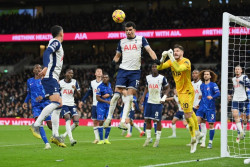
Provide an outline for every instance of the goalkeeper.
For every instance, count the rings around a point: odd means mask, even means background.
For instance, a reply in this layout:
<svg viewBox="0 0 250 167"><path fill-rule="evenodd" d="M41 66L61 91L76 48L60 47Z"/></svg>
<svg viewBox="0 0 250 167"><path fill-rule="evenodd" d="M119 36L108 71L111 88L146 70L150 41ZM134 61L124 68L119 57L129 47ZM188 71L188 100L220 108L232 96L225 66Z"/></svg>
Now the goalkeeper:
<svg viewBox="0 0 250 167"><path fill-rule="evenodd" d="M184 111L185 119L187 120L189 127L189 131L191 135L191 148L190 153L194 153L196 150L197 143L196 141L200 140L203 136L203 134L199 132L198 124L196 115L193 111L193 105L195 93L191 81L191 64L189 59L183 57L184 51L184 50L183 46L182 46L178 44L174 45L174 55L172 49L163 52L162 55L160 62L161 62L161 65L158 65L156 69L161 70L171 67L172 74L176 85L177 94L179 98L180 104ZM167 55L170 59L169 60L165 62Z"/></svg>

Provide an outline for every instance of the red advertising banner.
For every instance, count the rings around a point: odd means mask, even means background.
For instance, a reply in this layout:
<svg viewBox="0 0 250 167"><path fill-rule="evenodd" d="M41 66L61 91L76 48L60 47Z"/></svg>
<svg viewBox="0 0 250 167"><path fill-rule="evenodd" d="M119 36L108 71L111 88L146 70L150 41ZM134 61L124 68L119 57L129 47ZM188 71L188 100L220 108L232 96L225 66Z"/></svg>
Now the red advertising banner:
<svg viewBox="0 0 250 167"><path fill-rule="evenodd" d="M161 30L152 30L138 31L137 30L136 35L140 35L145 37L148 38L174 38L195 37L205 37L222 36L222 28L198 28L196 29L183 29ZM68 41L89 40L106 40L119 39L126 38L125 32L123 31L117 31L111 32L84 32L68 33L64 33L64 41ZM52 37L52 35L48 33L44 34L12 34L0 35L0 42L23 42L44 41L49 41ZM237 27L235 28L230 28L230 34L233 35L249 35L250 33L250 29L248 28L241 27Z"/></svg>
<svg viewBox="0 0 250 167"><path fill-rule="evenodd" d="M30 118L0 118L0 126L3 125L15 125L17 126L22 125L26 125L30 126L31 124L35 122L35 120ZM90 119L80 119L79 121L79 125L82 126L93 126L93 121ZM172 126L172 125L171 121L167 121L163 120L162 123L163 128L171 128ZM111 126L116 127L119 125L120 121L121 120L114 119L116 120L112 120ZM228 123L228 129L231 130L236 130L236 126L235 123ZM134 121L139 127L143 127L144 120L134 120ZM178 128L185 128L181 121L177 121L176 126ZM216 122L215 125L215 129L221 129L221 124L220 122ZM63 126L65 125L65 121L64 119L60 119L60 125ZM207 123L207 128L209 127ZM45 126L45 121L44 124Z"/></svg>

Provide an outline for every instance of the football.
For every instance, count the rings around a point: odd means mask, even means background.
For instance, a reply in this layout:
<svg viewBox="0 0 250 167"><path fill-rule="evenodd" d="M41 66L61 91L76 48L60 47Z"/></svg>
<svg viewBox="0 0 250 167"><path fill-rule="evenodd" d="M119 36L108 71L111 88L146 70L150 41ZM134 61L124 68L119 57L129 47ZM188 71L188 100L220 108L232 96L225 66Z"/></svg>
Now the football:
<svg viewBox="0 0 250 167"><path fill-rule="evenodd" d="M119 10L115 10L112 15L113 20L117 23L122 23L125 19L126 16L124 12L123 11L118 9Z"/></svg>

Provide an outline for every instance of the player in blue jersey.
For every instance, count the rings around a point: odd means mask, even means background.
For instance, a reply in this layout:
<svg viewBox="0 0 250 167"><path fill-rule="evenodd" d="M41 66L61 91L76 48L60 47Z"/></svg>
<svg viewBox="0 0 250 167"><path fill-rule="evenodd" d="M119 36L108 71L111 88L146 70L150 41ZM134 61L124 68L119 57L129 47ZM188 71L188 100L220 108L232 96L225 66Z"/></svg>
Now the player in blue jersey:
<svg viewBox="0 0 250 167"><path fill-rule="evenodd" d="M49 41L48 47L45 51L43 55L43 63L44 67L42 71L38 75L43 78L42 80L42 84L44 88L45 92L45 97L49 97L51 103L44 108L34 124L32 124L31 129L34 136L40 138L39 126L40 126L42 122L46 117L52 113L52 132L53 136L50 139L51 142L61 147L66 147L62 140L59 136L59 118L61 110L62 104L62 100L60 96L60 87L58 82L61 71L62 70L64 53L62 46L63 38L64 35L63 30L61 26L56 25L51 28L51 32L53 37L54 38Z"/></svg>
<svg viewBox="0 0 250 167"><path fill-rule="evenodd" d="M77 142L77 141L73 139L72 132L78 125L79 123L79 115L78 115L75 103L74 95L76 94L77 98L79 98L81 97L80 88L78 83L73 77L74 74L72 69L67 69L65 74L65 78L64 79L59 81L61 91L62 101L63 106L62 107L61 114L64 118L66 122L65 128L66 126L66 132L63 134L59 136L64 140L67 135L68 135L71 145L72 146L74 146ZM71 126L71 116L73 120L73 124Z"/></svg>
<svg viewBox="0 0 250 167"><path fill-rule="evenodd" d="M96 144L111 144L108 139L111 128L111 125L110 125L106 128L105 129L105 140L103 140L103 124L105 119L107 118L109 110L110 101L113 94L111 84L109 81L109 76L107 73L103 73L103 82L97 87L96 98L98 102L97 103L97 119L99 122L99 126L98 128L100 141Z"/></svg>
<svg viewBox="0 0 250 167"><path fill-rule="evenodd" d="M42 85L40 77L38 75L41 71L41 66L38 64L36 64L33 69L34 77L31 78L27 80L27 95L24 103L23 104L23 108L26 109L27 109L27 105L30 99L31 101L33 117L36 121L37 118L40 114L43 108L47 106L50 102L49 100L45 98L45 92ZM40 134L45 144L45 149L50 149L51 147L47 139L45 131L43 127L43 125L39 126ZM52 129L51 118L49 115L45 120L49 129Z"/></svg>
<svg viewBox="0 0 250 167"><path fill-rule="evenodd" d="M82 108L83 103L85 102L88 96L92 93L93 97L93 100L91 112L91 118L93 121L93 127L95 138L95 140L91 143L96 144L99 142L99 134L98 130L99 122L97 119L97 112L96 108L97 104L96 96L97 88L102 82L102 74L103 76L102 70L101 68L97 68L95 71L95 73L96 79L91 81L89 88L85 95L83 97L80 103L79 104L79 108Z"/></svg>
<svg viewBox="0 0 250 167"><path fill-rule="evenodd" d="M134 117L136 109L138 112L139 110L139 109L136 96L133 96L133 105L132 103L131 109L127 118L126 119L126 123L128 128L127 131L127 135L124 137L128 137L127 138L132 136L132 130L134 126L138 131L139 131L140 135L141 138L145 133L146 132L142 131L138 125L133 122L135 121L133 121L135 117ZM122 118L123 112L123 110L120 115L121 119ZM124 106L122 104L122 110ZM124 99L124 96L121 98Z"/></svg>
<svg viewBox="0 0 250 167"><path fill-rule="evenodd" d="M204 70L200 72L199 76L202 81L202 83L200 87L202 93L202 97L201 99L199 108L196 113L198 121L199 124L203 118L205 120L209 123L209 138L210 136L208 147L206 147L210 149L212 148L212 144L215 132L214 125L215 120L216 122L216 116L215 109L216 111L215 104L215 99L219 97L220 95L220 91L216 83L215 83L217 79L217 76L213 71L209 70Z"/></svg>
<svg viewBox="0 0 250 167"><path fill-rule="evenodd" d="M122 56L122 61L119 67L119 70L117 76L114 96L112 98L110 104L109 114L103 126L107 128L110 123L119 98L123 91L127 89L127 94L122 94L125 96L124 101L124 105L123 116L120 124L122 128L127 129L125 122L130 110L133 99L133 95L136 95L136 90L139 85L140 78L141 72L140 70L141 66L141 56L143 47L147 51L152 59L158 64L160 64L160 62L157 58L156 54L151 48L144 36L135 35L136 27L135 23L129 21L125 25L125 31L127 38L121 39L118 44L116 54L112 62L112 66L115 68L116 64Z"/></svg>

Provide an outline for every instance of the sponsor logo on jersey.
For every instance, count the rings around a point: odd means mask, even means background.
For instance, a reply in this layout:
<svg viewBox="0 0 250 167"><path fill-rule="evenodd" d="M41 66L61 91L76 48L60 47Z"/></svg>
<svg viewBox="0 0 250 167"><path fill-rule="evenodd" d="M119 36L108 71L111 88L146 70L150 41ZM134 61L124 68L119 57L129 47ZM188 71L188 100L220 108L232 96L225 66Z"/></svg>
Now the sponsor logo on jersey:
<svg viewBox="0 0 250 167"><path fill-rule="evenodd" d="M136 44L131 45L130 43L129 45L125 45L124 47L124 51L129 50L137 50L137 48Z"/></svg>

